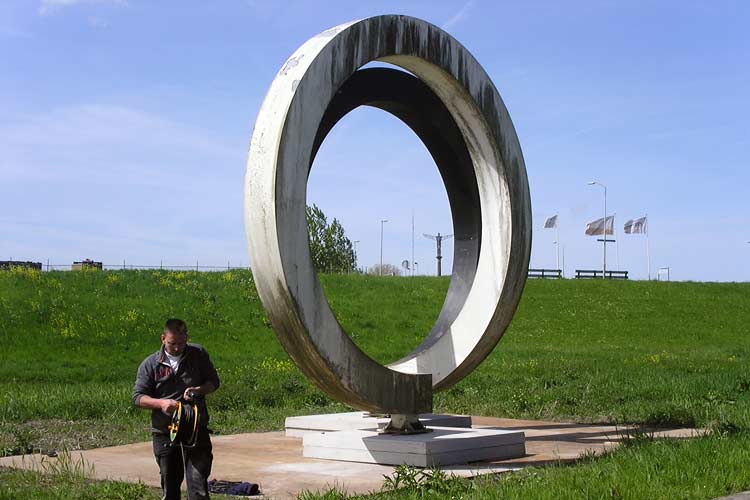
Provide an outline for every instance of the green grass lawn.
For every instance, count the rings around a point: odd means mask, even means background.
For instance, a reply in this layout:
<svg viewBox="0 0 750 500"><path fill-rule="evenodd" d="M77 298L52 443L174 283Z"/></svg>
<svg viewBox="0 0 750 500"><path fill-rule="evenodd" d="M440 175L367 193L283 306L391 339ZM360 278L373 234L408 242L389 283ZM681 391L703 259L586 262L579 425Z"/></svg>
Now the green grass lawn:
<svg viewBox="0 0 750 500"><path fill-rule="evenodd" d="M0 377L6 382L0 386L0 453L6 455L39 450L79 449L148 439L148 414L130 407L130 393L138 363L159 347L159 333L166 317L180 316L189 323L192 339L208 348L222 378L222 389L211 398L212 426L219 433L282 429L284 416L347 410L307 382L279 346L261 307L249 271L209 273L153 271L45 272L0 272ZM748 446L744 431L750 429L750 284L565 281L529 281L514 322L492 355L472 374L458 385L435 396L436 411L510 417L589 422L711 427L723 433L723 440L708 438L690 446ZM437 316L448 285L448 278L393 278L352 275L321 277L326 293L340 321L358 345L381 363L396 360L421 341ZM539 477L572 477L587 465L539 472ZM647 458L653 444L647 443L626 451ZM689 453L678 446L672 453Z"/></svg>
<svg viewBox="0 0 750 500"><path fill-rule="evenodd" d="M739 433L731 437L718 435L686 441L638 441L599 458L587 457L574 466L562 465L526 469L520 472L490 476L482 476L470 481L427 472L403 469L395 474L402 479L400 489L395 491L387 488L382 492L368 496L369 500L471 499L476 500L510 499L515 500L539 499L550 500L575 499L639 499L657 500L692 499L696 500L714 498L747 489L750 482L750 433ZM340 491L308 493L302 497L306 500L338 499L344 496Z"/></svg>

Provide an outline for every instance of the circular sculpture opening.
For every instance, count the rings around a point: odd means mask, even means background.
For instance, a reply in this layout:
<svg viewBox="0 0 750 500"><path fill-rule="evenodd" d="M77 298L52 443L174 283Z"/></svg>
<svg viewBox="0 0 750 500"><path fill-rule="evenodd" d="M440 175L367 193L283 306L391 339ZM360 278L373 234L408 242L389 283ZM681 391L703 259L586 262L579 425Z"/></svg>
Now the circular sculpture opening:
<svg viewBox="0 0 750 500"><path fill-rule="evenodd" d="M527 274L531 240L531 212L527 177L520 146L505 106L490 79L470 53L447 33L421 20L403 16L379 16L331 28L304 43L281 68L262 105L251 140L245 184L246 229L256 287L280 341L302 372L332 397L362 410L400 414L426 413L432 411L432 391L448 388L472 371L489 354L505 332L519 302ZM386 367L376 363L356 346L338 324L326 300L310 259L305 220L306 188L310 166L326 134L348 111L365 104L387 110L414 130L433 156L446 186L454 225L454 266L450 286L438 320L423 342L404 358ZM385 61L412 73L385 68L359 69L371 61Z"/></svg>
<svg viewBox="0 0 750 500"><path fill-rule="evenodd" d="M434 159L417 134L396 116L375 106L363 105L352 110L336 123L323 141L311 167L307 187L307 205L319 207L331 223L334 216L344 228L356 253L360 277L342 278L335 268L327 267L323 258L316 258L315 251L322 246L311 238L310 247L314 266L325 295L337 320L359 348L383 365L395 362L420 344L436 322L447 293L453 261L453 240L442 244L441 270L445 278L437 281L427 276L436 274L435 242L422 237L422 231L452 233L450 205L445 187ZM404 266L403 260L408 259L412 219L417 221L414 259L419 266ZM379 280L380 247L379 243L381 224L383 228L383 261L385 279ZM319 232L319 223L308 218L308 231ZM416 279L389 279L392 273ZM386 343L381 334L390 332Z"/></svg>

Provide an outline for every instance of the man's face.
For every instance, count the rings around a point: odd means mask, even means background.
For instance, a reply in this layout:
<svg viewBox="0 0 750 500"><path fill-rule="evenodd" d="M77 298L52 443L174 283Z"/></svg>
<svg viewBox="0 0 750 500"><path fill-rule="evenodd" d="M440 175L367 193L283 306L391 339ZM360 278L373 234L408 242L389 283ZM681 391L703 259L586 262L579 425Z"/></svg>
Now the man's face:
<svg viewBox="0 0 750 500"><path fill-rule="evenodd" d="M179 356L184 350L187 343L187 335L181 334L176 334L166 329L161 338L165 351L172 356Z"/></svg>

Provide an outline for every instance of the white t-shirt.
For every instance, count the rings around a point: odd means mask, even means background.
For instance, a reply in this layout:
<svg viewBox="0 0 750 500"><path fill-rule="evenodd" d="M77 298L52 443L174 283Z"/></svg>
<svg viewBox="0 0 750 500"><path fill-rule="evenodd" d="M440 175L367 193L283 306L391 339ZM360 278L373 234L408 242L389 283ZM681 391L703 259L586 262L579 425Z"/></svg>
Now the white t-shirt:
<svg viewBox="0 0 750 500"><path fill-rule="evenodd" d="M180 362L182 358L182 353L178 356L174 356L165 351L166 356L169 363L174 373L175 372L176 373Z"/></svg>

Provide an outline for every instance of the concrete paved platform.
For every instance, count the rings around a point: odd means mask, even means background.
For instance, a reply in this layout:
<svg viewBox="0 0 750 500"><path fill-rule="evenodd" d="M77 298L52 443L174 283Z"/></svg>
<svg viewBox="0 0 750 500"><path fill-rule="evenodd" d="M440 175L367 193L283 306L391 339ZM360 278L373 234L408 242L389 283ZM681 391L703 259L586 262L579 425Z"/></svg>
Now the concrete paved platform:
<svg viewBox="0 0 750 500"><path fill-rule="evenodd" d="M309 433L358 430L376 430L379 424L387 424L391 418L369 416L364 412L347 412L343 413L286 417L285 421L286 437L301 437ZM420 421L427 427L460 427L467 428L471 427L471 416L465 415L419 414Z"/></svg>
<svg viewBox="0 0 750 500"><path fill-rule="evenodd" d="M352 493L363 493L380 489L384 475L391 475L394 468L390 466L303 458L302 453L302 439L285 437L283 432L213 436L215 457L212 478L228 480L241 480L259 483L266 498L285 499L294 498L301 490L316 490L335 485ZM446 472L466 477L507 471L559 461L573 461L587 453L599 454L618 445L630 429L621 427L587 425L567 423L472 417L473 427L478 428L495 428L524 431L526 438L526 455L520 458L443 467ZM72 452L72 459L81 459L94 466L94 477L101 479L114 479L133 482L140 481L153 486L159 486L158 470L152 454L151 442ZM56 460L38 455L0 458L0 466L23 468L38 467L40 460ZM696 436L701 432L694 429L679 429L654 433L658 437L684 438Z"/></svg>

